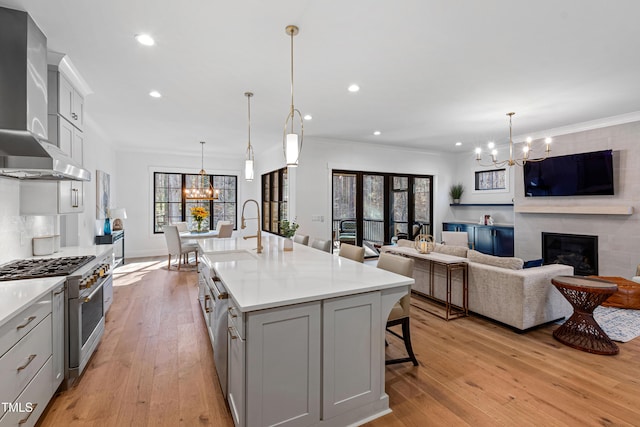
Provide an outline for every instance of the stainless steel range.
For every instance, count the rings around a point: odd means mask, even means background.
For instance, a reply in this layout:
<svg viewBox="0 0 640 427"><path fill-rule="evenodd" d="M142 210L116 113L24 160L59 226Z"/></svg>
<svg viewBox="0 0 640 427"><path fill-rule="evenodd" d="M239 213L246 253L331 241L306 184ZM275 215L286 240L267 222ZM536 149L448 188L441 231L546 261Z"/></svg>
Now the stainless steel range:
<svg viewBox="0 0 640 427"><path fill-rule="evenodd" d="M98 257L94 256L84 256L19 260L0 266L0 281L60 276L66 276L65 291L66 295L65 314L65 380L63 384L64 389L70 387L81 374L103 335L105 322L104 318L105 310L103 298L104 288L112 286L111 268L113 260L113 251L108 251Z"/></svg>

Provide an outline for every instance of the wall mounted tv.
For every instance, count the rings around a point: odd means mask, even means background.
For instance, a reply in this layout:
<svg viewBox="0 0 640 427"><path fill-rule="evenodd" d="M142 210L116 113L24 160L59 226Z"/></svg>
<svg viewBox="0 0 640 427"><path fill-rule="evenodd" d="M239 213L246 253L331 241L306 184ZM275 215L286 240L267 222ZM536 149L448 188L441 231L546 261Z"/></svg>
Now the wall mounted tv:
<svg viewBox="0 0 640 427"><path fill-rule="evenodd" d="M551 196L614 195L613 164L613 154L611 149L602 151L551 157L539 162L529 162L524 165L524 189L526 197Z"/></svg>

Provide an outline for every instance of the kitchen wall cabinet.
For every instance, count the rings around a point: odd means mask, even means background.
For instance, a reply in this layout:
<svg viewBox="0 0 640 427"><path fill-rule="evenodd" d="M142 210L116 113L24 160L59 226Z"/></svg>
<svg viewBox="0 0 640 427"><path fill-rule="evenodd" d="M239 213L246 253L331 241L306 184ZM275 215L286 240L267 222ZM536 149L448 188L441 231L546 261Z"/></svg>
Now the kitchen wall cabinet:
<svg viewBox="0 0 640 427"><path fill-rule="evenodd" d="M84 165L84 136L82 131L84 103L83 98L56 66L49 65L48 74L48 93L49 97L48 110L48 140L57 146L79 164ZM84 183L79 181L43 182L23 181L20 187L20 215L47 215L80 213L84 211ZM66 244L70 243L68 239L64 239Z"/></svg>
<svg viewBox="0 0 640 427"><path fill-rule="evenodd" d="M0 409L0 427L17 425L24 426L34 426L43 412L58 386L53 365L55 356L56 363L62 364L61 379L64 375L64 332L64 292L56 294L60 289L64 290L64 285L60 285L10 319L0 329L0 377L4 379L0 383L0 402L4 402Z"/></svg>
<svg viewBox="0 0 640 427"><path fill-rule="evenodd" d="M457 223L443 223L443 231L467 231L469 238L469 242L475 250L487 254L498 256L514 256L514 228L510 226L492 226L479 224Z"/></svg>
<svg viewBox="0 0 640 427"><path fill-rule="evenodd" d="M49 65L48 72L49 98L48 102L49 108L49 114L59 114L76 127L83 131L84 121L84 98L80 92L76 89L65 75L61 73L56 65Z"/></svg>

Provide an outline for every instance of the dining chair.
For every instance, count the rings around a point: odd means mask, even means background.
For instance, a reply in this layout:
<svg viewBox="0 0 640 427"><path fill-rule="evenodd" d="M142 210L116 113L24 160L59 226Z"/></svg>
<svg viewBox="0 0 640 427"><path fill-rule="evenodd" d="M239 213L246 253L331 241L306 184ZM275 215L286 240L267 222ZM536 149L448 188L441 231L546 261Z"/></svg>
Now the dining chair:
<svg viewBox="0 0 640 427"><path fill-rule="evenodd" d="M215 231L216 231L219 233L222 226L222 225L231 224L231 221L225 220L219 220L216 225L216 227Z"/></svg>
<svg viewBox="0 0 640 427"><path fill-rule="evenodd" d="M399 239L397 242L397 246L400 247L415 247L415 242L411 240L403 239Z"/></svg>
<svg viewBox="0 0 640 427"><path fill-rule="evenodd" d="M346 243L341 243L339 250L339 256L345 258L362 263L364 262L365 248Z"/></svg>
<svg viewBox="0 0 640 427"><path fill-rule="evenodd" d="M220 238L228 238L232 236L233 228L233 224L229 223L220 225L218 230L218 234L217 237Z"/></svg>
<svg viewBox="0 0 640 427"><path fill-rule="evenodd" d="M194 251L196 264L198 263L198 245L194 243L182 243L178 229L176 225L163 226L163 230L165 237L168 250L168 271L171 267L171 259L172 255L178 255L178 263L177 268L179 271L182 263L182 256L186 254L185 262L188 262L188 254Z"/></svg>
<svg viewBox="0 0 640 427"><path fill-rule="evenodd" d="M177 228L179 233L186 232L188 232L188 226L187 222L175 222L170 225L175 225Z"/></svg>
<svg viewBox="0 0 640 427"><path fill-rule="evenodd" d="M310 246L316 249L318 249L326 252L330 252L330 248L331 242L332 241L328 240L313 239L311 242Z"/></svg>
<svg viewBox="0 0 640 427"><path fill-rule="evenodd" d="M403 340L409 357L385 360L385 365L408 362L412 362L415 367L419 365L412 348L410 334L410 305L411 291L401 298L394 306L387 320L386 327L387 332ZM378 260L377 268L378 268L408 277L413 277L414 259L386 253L381 253ZM396 325L402 325L402 336L389 328Z"/></svg>
<svg viewBox="0 0 640 427"><path fill-rule="evenodd" d="M309 235L297 234L293 236L293 241L297 243L305 245L309 245Z"/></svg>

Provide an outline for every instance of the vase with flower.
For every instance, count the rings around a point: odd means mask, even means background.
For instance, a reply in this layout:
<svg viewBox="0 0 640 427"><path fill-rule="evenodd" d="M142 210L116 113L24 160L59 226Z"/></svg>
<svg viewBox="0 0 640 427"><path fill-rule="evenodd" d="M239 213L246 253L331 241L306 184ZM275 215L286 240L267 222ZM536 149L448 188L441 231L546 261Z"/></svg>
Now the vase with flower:
<svg viewBox="0 0 640 427"><path fill-rule="evenodd" d="M298 224L293 221L283 220L281 223L281 235L285 238L283 248L284 251L293 251L293 243L292 238L295 234L298 228L299 228L299 224Z"/></svg>
<svg viewBox="0 0 640 427"><path fill-rule="evenodd" d="M196 232L201 233L207 231L203 229L203 223L209 216L208 210L204 207L201 206L191 207L191 215L193 219L197 224Z"/></svg>

